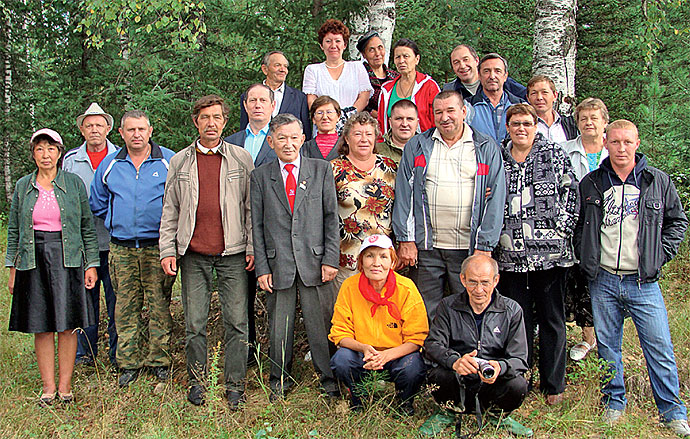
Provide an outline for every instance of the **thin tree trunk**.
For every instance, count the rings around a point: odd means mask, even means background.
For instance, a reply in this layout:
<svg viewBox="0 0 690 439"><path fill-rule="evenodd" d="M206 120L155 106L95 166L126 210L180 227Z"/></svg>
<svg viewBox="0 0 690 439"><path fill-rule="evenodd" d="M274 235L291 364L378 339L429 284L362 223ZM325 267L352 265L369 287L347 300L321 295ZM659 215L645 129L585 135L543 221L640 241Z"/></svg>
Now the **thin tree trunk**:
<svg viewBox="0 0 690 439"><path fill-rule="evenodd" d="M125 24L121 22L121 27L123 31L120 35L119 39L121 56L124 61L126 71L124 74L124 78L125 92L123 97L125 105L128 106L132 99L132 89L131 85L132 73L130 61L130 48L129 44L130 40L127 32L127 28Z"/></svg>
<svg viewBox="0 0 690 439"><path fill-rule="evenodd" d="M533 48L533 74L540 74L548 76L553 80L559 93L559 110L567 115L572 109L575 102L575 70L576 48L576 20L577 0L537 0Z"/></svg>
<svg viewBox="0 0 690 439"><path fill-rule="evenodd" d="M386 48L385 59L386 64L388 64L393 33L395 26L396 17L395 0L370 0L365 17L358 16L351 19L351 35L349 43L350 60L360 59L360 55L356 47L356 44L359 38L372 30L377 31Z"/></svg>
<svg viewBox="0 0 690 439"><path fill-rule="evenodd" d="M11 59L11 21L8 12L3 23L6 30L5 35L5 47L3 52L4 58L4 79L3 83L4 91L4 108L3 108L6 125L10 119L12 99L12 72L13 74ZM13 193L12 186L12 179L10 161L10 139L9 130L5 128L5 132L2 141L2 152L5 192L7 201L10 204Z"/></svg>

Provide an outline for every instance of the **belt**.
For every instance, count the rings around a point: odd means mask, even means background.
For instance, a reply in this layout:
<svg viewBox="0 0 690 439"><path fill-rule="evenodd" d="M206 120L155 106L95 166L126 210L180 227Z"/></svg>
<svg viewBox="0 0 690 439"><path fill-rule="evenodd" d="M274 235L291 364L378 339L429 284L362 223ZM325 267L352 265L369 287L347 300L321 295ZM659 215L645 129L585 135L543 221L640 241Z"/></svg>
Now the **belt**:
<svg viewBox="0 0 690 439"><path fill-rule="evenodd" d="M139 248L150 247L158 244L159 241L158 238L140 239L130 239L126 240L120 239L113 237L111 237L111 242L118 245L130 248Z"/></svg>

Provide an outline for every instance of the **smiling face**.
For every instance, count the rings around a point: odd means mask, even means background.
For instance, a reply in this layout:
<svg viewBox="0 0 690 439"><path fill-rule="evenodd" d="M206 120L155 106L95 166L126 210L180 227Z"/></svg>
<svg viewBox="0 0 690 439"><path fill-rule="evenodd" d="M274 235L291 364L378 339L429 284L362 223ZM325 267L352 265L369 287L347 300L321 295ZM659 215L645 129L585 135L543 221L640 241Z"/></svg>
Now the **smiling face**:
<svg viewBox="0 0 690 439"><path fill-rule="evenodd" d="M456 95L445 99L435 99L433 102L434 119L436 127L444 139L453 140L462 134L463 124L466 116L467 110L461 101Z"/></svg>
<svg viewBox="0 0 690 439"><path fill-rule="evenodd" d="M469 298L470 305L475 312L481 312L486 309L491 302L493 292L499 280L499 275L495 273L491 264L481 261L476 261L469 264L466 268L465 273L460 275L460 279L467 291Z"/></svg>
<svg viewBox="0 0 690 439"><path fill-rule="evenodd" d="M384 62L385 52L385 48L382 41L379 37L375 36L370 38L366 45L362 54L364 58L367 62L373 69L377 69L381 67Z"/></svg>
<svg viewBox="0 0 690 439"><path fill-rule="evenodd" d="M354 123L347 134L346 140L349 148L349 155L359 160L364 161L368 160L372 156L376 139L376 134L375 127L370 124L364 124Z"/></svg>
<svg viewBox="0 0 690 439"><path fill-rule="evenodd" d="M478 64L479 60L475 57L472 54L468 48L464 46L460 46L451 53L450 59L453 70L462 83L468 84L475 83L478 79Z"/></svg>
<svg viewBox="0 0 690 439"><path fill-rule="evenodd" d="M336 132L336 124L339 118L338 114L333 104L329 103L318 107L314 113L313 121L317 128L318 133L325 134L332 134Z"/></svg>
<svg viewBox="0 0 690 439"><path fill-rule="evenodd" d="M373 246L372 246L365 249L362 259L362 270L365 276L371 281L385 281L387 278L393 263L391 256L391 250Z"/></svg>
<svg viewBox="0 0 690 439"><path fill-rule="evenodd" d="M342 60L342 56L344 51L346 47L346 43L344 39L342 34L336 34L329 32L324 36L323 40L320 45L321 48L326 56L327 60L332 61L338 61Z"/></svg>
<svg viewBox="0 0 690 439"><path fill-rule="evenodd" d="M528 90L527 98L529 103L534 107L538 115L544 115L553 111L553 105L558 96L558 93L552 89L549 83L545 81L533 83Z"/></svg>
<svg viewBox="0 0 690 439"><path fill-rule="evenodd" d="M501 59L495 58L497 59L489 59L484 61L479 69L479 77L483 90L491 92L497 92L501 90L507 78L507 72L504 64Z"/></svg>
<svg viewBox="0 0 690 439"><path fill-rule="evenodd" d="M406 143L411 137L415 135L419 122L417 111L413 108L399 108L395 107L392 111L389 121L391 128L391 132L394 139L401 143Z"/></svg>
<svg viewBox="0 0 690 439"><path fill-rule="evenodd" d="M95 151L99 150L105 147L106 137L111 128L104 116L98 115L92 115L84 117L82 124L79 128L81 133L85 140L88 148Z"/></svg>
<svg viewBox="0 0 690 439"><path fill-rule="evenodd" d="M397 69L401 74L410 74L416 72L416 67L420 60L420 56L415 54L411 48L403 46L399 46L394 49L394 62Z"/></svg>
<svg viewBox="0 0 690 439"><path fill-rule="evenodd" d="M281 84L285 82L288 71L289 64L288 61L284 55L279 53L275 53L269 56L267 65L262 65L261 70L266 76L267 83L272 84Z"/></svg>
<svg viewBox="0 0 690 439"><path fill-rule="evenodd" d="M532 116L527 114L521 114L514 114L506 124L513 145L521 149L530 148L533 144L537 129L536 122Z"/></svg>
<svg viewBox="0 0 690 439"><path fill-rule="evenodd" d="M274 132L272 130L267 138L269 145L275 152L279 159L285 163L291 163L297 159L301 147L304 142L305 137L300 127L298 122L293 122L277 127Z"/></svg>
<svg viewBox="0 0 690 439"><path fill-rule="evenodd" d="M34 147L32 153L33 158L39 170L46 171L52 171L56 169L58 161L61 155L59 146L51 145L48 140L40 140Z"/></svg>

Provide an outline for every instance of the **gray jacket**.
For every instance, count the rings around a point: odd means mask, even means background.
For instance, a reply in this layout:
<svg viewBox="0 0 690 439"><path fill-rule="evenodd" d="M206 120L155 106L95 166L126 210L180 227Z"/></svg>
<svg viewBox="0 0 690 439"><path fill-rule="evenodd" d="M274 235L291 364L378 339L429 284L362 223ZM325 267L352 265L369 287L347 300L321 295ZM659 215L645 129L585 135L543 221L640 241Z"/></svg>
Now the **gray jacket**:
<svg viewBox="0 0 690 439"><path fill-rule="evenodd" d="M159 235L160 259L173 256L181 256L185 254L195 230L197 208L199 201L199 180L195 142L174 155L171 159L166 181ZM220 169L221 183L219 191L220 205L224 239L224 248L223 255L230 255L245 252L248 256L253 254L250 202L250 193L249 176L253 169L251 155L241 147L222 141L217 152L222 156Z"/></svg>
<svg viewBox="0 0 690 439"><path fill-rule="evenodd" d="M589 163L587 158L587 154L582 143L581 136L578 136L576 139L570 140L563 144L562 147L569 157L576 176L579 182L583 179L585 175L589 173ZM608 156L608 150L604 147L601 152L598 165Z"/></svg>
<svg viewBox="0 0 690 439"><path fill-rule="evenodd" d="M396 180L395 200L393 212L393 228L397 241L415 241L419 250L429 250L433 248L433 232L431 224L428 201L425 189L427 170L434 145L433 135L435 127L410 139L404 149ZM470 253L476 249L491 252L498 243L503 224L503 214L506 196L505 174L500 149L492 139L476 130L472 130L478 168L476 173L474 198L471 220ZM485 197L486 188L491 188L491 196Z"/></svg>
<svg viewBox="0 0 690 439"><path fill-rule="evenodd" d="M294 214L290 209L278 159L257 168L251 173L251 196L255 265L256 277L272 273L274 289L288 289L299 275L306 286L321 286L321 265L327 265L337 268L339 264L340 237L335 185L331 164L323 160L301 157L297 187L294 203Z"/></svg>
<svg viewBox="0 0 690 439"><path fill-rule="evenodd" d="M81 146L73 149L67 152L63 159L62 169L77 175L81 178L85 185L88 197L90 194L90 188L95 172L91 165L86 149L86 141ZM99 251L109 251L110 236L104 224L104 219L94 216L94 220L98 241ZM119 147L115 145L106 138L107 151L107 156L119 150Z"/></svg>

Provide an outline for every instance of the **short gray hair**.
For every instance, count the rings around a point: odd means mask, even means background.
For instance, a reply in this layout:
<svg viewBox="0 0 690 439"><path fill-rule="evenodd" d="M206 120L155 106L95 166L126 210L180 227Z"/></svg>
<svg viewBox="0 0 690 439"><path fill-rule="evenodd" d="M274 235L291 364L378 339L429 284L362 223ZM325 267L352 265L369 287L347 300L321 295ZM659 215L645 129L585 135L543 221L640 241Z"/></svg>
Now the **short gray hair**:
<svg viewBox="0 0 690 439"><path fill-rule="evenodd" d="M260 83L254 83L249 86L246 90L244 94L244 97L243 102L247 102L249 92L253 89L256 88L265 88L269 93L270 102L272 103L275 101L274 92L270 87L264 84Z"/></svg>
<svg viewBox="0 0 690 439"><path fill-rule="evenodd" d="M300 119L289 113L281 113L273 117L269 125L269 135L272 136L275 131L282 126L291 124L297 122L301 130L305 129Z"/></svg>
<svg viewBox="0 0 690 439"><path fill-rule="evenodd" d="M497 261L491 257L486 256L481 254L473 254L465 259L462 263L461 268L461 275L465 275L468 268L471 263L478 259L482 260L483 259L488 258L490 264L494 273L494 277L499 274L499 269ZM476 261L479 262L481 261Z"/></svg>
<svg viewBox="0 0 690 439"><path fill-rule="evenodd" d="M497 53L489 53L482 57L478 64L478 70L481 70L481 65L485 62L489 60L496 59L500 59L504 65L504 69L506 73L508 72L509 68L508 63L505 58L504 58L500 55Z"/></svg>
<svg viewBox="0 0 690 439"><path fill-rule="evenodd" d="M148 125L151 126L149 118L143 110L134 109L136 110L131 110L124 113L121 119L120 126L124 126L125 119L132 118L138 119L142 118L146 119Z"/></svg>
<svg viewBox="0 0 690 439"><path fill-rule="evenodd" d="M270 61L270 56L274 55L275 54L279 54L285 56L283 52L278 50L273 50L268 52L267 52L262 59L262 65L268 66ZM289 65L289 60L288 63Z"/></svg>

